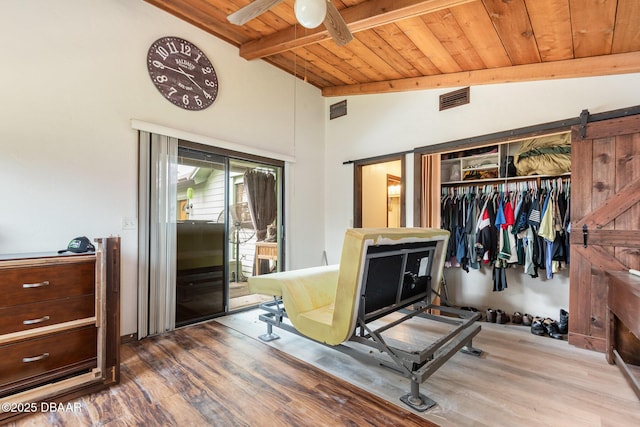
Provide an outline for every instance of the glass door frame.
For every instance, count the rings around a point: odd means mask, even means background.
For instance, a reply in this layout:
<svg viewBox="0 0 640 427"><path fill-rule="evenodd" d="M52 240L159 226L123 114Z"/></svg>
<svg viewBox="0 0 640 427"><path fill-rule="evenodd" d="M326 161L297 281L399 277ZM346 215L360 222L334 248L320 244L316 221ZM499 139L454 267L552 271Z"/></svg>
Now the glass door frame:
<svg viewBox="0 0 640 427"><path fill-rule="evenodd" d="M175 191L162 189L170 186L167 176L177 174L177 146L205 153L225 157L225 183L229 183L228 168L230 159L252 162L277 168L279 172L276 191L278 211L278 267L285 265L285 252L286 238L284 205L285 201L285 161L240 152L199 143L191 142L152 131L139 129L138 214L138 338L159 334L175 329L175 298L176 286L175 275L177 268L175 260L176 253L175 236L170 230L175 230L177 199ZM224 310L220 316L230 313L229 308L228 247L223 256L225 264L224 275L225 287ZM151 214L154 209L164 212L173 212L173 218L159 218L161 233L154 232L157 227L152 224ZM166 209L154 202L151 196L157 185L161 186L159 195L170 205ZM158 159L153 159L152 150L158 143L169 145ZM225 189L225 210L228 211L228 189ZM152 234L162 236L152 244L150 238ZM162 176L155 176L153 170L158 167ZM228 238L228 224L225 224L225 239ZM155 245L160 246L160 253L156 253L158 249ZM158 284L154 278L161 278ZM219 316L214 314L211 318Z"/></svg>
<svg viewBox="0 0 640 427"><path fill-rule="evenodd" d="M230 191L229 187L232 162L244 163L242 162L254 163L260 166L262 165L279 169L279 174L276 175L277 181L276 195L277 203L277 243L278 269L281 269L285 265L285 244L286 240L285 219L285 211L284 207L285 199L284 195L285 183L285 161L254 155L193 142L180 139L178 146L184 148L202 152L209 154L220 156L225 158L225 180L227 184L225 191L225 239L229 242L230 232L230 214L229 210L230 202ZM249 309L252 307L241 308L237 310L230 310L230 306L229 302L230 296L230 267L231 255L229 245L226 245L224 253L224 268L225 297L224 312L220 316L239 311Z"/></svg>
<svg viewBox="0 0 640 427"><path fill-rule="evenodd" d="M177 182L176 196L186 197L189 204L189 211L186 218L179 218L183 211L177 208L176 229L176 245L175 318L174 327L180 327L206 320L227 312L228 290L225 263L227 233L225 225L217 224L218 215L213 213L217 207L222 213L226 213L228 196L226 185L229 176L228 167L228 158L205 151L185 147L178 141L176 166L187 165L195 168L194 174L211 169L206 180L192 181L195 176L188 176L185 183ZM216 181L219 186L221 180L224 190L221 198L215 196ZM217 259L215 254L218 249L223 255ZM176 198L176 208L182 199ZM202 299L208 302L202 305Z"/></svg>

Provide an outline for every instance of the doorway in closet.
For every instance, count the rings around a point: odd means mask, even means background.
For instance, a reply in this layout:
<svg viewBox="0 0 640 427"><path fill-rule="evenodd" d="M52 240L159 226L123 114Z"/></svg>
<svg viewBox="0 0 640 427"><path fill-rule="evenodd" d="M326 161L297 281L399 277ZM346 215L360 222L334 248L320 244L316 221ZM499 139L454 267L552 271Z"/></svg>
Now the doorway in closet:
<svg viewBox="0 0 640 427"><path fill-rule="evenodd" d="M395 227L401 227L405 226L404 177L404 156L398 157L394 156L372 161L356 161L354 171L354 227L378 228Z"/></svg>
<svg viewBox="0 0 640 427"><path fill-rule="evenodd" d="M139 337L156 334L239 310L253 307L265 300L264 296L251 294L248 287L248 277L278 271L281 265L283 164L279 161L249 155L143 132L140 143L140 195L139 218L140 229L139 278Z"/></svg>

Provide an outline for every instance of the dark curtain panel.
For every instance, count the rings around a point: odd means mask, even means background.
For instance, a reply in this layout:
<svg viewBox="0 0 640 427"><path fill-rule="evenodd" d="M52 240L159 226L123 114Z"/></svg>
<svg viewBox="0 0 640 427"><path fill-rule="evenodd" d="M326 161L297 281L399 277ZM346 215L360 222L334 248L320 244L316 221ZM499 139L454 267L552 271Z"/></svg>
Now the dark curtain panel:
<svg viewBox="0 0 640 427"><path fill-rule="evenodd" d="M248 205L258 241L264 241L267 235L267 228L276 218L277 213L276 190L276 180L273 174L253 169L255 170L249 170L244 173L244 184L247 191L248 201Z"/></svg>

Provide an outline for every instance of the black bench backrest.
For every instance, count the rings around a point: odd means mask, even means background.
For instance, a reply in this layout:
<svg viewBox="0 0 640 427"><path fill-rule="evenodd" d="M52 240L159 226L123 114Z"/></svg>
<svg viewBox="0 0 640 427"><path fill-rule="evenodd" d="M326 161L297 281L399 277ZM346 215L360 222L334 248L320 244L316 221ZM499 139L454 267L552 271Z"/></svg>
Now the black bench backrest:
<svg viewBox="0 0 640 427"><path fill-rule="evenodd" d="M420 301L430 302L431 294L431 271L434 255L438 241L430 241L398 244L370 246L367 250L359 310L359 319L367 322L381 317L389 313Z"/></svg>

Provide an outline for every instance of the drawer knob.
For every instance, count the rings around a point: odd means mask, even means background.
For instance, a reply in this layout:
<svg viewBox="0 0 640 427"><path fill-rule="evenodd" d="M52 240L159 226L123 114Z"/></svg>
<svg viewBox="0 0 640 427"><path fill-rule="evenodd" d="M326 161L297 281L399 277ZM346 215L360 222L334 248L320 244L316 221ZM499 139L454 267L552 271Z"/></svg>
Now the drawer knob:
<svg viewBox="0 0 640 427"><path fill-rule="evenodd" d="M22 359L23 364L24 363L28 363L37 361L45 359L49 357L49 353L44 353L40 355L32 357L26 357Z"/></svg>
<svg viewBox="0 0 640 427"><path fill-rule="evenodd" d="M49 281L42 281L44 282L32 283L26 283L21 286L24 288L37 288L50 285L49 284Z"/></svg>
<svg viewBox="0 0 640 427"><path fill-rule="evenodd" d="M37 319L24 320L23 323L23 325L30 325L44 322L50 320L50 316L47 315Z"/></svg>

